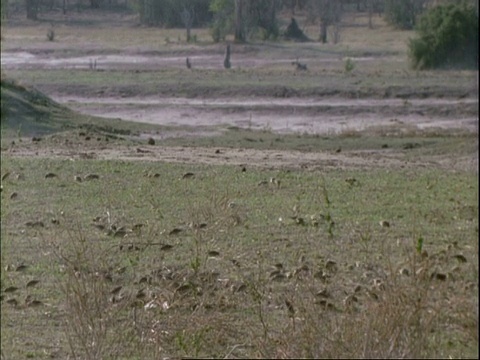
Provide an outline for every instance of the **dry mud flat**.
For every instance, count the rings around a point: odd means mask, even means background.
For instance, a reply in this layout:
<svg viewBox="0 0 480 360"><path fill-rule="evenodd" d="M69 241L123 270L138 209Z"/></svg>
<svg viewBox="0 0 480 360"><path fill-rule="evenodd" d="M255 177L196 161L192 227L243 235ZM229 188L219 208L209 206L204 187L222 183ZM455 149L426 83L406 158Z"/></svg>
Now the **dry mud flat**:
<svg viewBox="0 0 480 360"><path fill-rule="evenodd" d="M280 133L301 133L331 135L352 131L363 131L373 127L386 127L390 126L405 127L409 132L413 129L423 130L428 129L463 129L469 131L478 132L478 116L472 116L478 109L478 99L357 99L288 98L284 99L266 98L237 98L201 99L147 97L143 98L92 98L69 96L53 96L55 100L81 112L90 115L163 125L201 127L209 126L216 127L225 125L258 130L268 130Z"/></svg>
<svg viewBox="0 0 480 360"><path fill-rule="evenodd" d="M478 133L478 96L472 96L470 83L467 92L468 96L416 98L413 92L408 99L371 97L356 99L343 97L301 96L284 97L246 96L244 92L236 96L215 96L203 94L200 88L197 97L193 98L140 94L136 96L134 88L125 96L116 94L117 89L112 89L101 95L97 94L95 86L83 88L67 85L53 85L43 84L39 87L57 101L84 114L161 125L172 126L173 130L152 136L159 139L170 137L207 136L217 134L229 127L285 133L327 135L350 134L360 131L387 135L424 133L467 132ZM202 148L150 147L145 149L132 146L93 146L84 144L77 147L67 146L44 148L29 146L11 149L11 153L17 156L48 156L72 158L124 159L133 160L156 160L191 163L244 165L248 164L265 167L291 167L314 168L343 167L348 168L434 166L452 169L478 169L478 156L454 160L444 156L406 162L403 154L388 149L337 153L313 153L289 151L270 151L247 149L215 149ZM2 67L7 70L40 69L47 71L58 69L68 69L72 71L85 71L93 59L97 59L97 66L104 70L130 70L141 71L158 68L178 68L185 58L183 54L146 55L132 53L67 57L35 49L2 53ZM247 52L236 57L236 66L247 68L262 67L292 60L259 58ZM217 69L222 72L221 58L206 51L192 57L192 62L205 69ZM342 58L309 59L323 64L343 62ZM354 60L368 62L375 59L366 57Z"/></svg>
<svg viewBox="0 0 480 360"><path fill-rule="evenodd" d="M195 127L211 126L214 134L219 125L260 130L268 130L280 133L336 134L353 131L363 131L372 127L405 127L406 131L432 129L461 129L478 133L478 96L462 98L435 98L415 99L415 93L409 99L383 98L348 99L340 95L336 97L288 97L246 96L242 93L235 96L206 96L199 87L196 98L180 98L176 97L135 95L136 89L132 89L128 96L114 96L116 90L110 89L106 94L98 95L95 87L84 88L76 86L39 84L41 89L57 101L83 113L90 115L163 125L193 127L190 135L195 136ZM2 52L1 62L3 70L41 69L47 71L61 69L75 71L85 71L94 59L101 70L128 70L143 71L155 69L176 68L184 66L185 56L192 49L183 49L181 54L163 54L127 52L123 54L96 54L81 56L65 56L36 44L35 47ZM291 62L287 55L281 58L261 58L255 51L236 54L235 67L256 68ZM223 71L222 64L223 53L211 54L220 48L214 47L195 51L191 59L199 68ZM331 56L302 59L315 66L343 63L343 59L337 56ZM372 57L356 57L355 62L371 62L379 59ZM399 57L385 56L382 61L399 61ZM467 93L471 95L472 84L466 84ZM203 131L197 135L206 135Z"/></svg>

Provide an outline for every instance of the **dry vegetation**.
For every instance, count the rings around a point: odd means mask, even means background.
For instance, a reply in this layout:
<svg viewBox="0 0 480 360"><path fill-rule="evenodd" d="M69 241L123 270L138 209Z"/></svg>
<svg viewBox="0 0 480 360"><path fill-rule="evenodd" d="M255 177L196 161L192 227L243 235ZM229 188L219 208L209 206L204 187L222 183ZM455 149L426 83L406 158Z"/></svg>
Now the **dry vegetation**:
<svg viewBox="0 0 480 360"><path fill-rule="evenodd" d="M467 129L424 129L395 123L387 127L374 126L362 132L346 130L340 136L311 134L280 135L273 132L231 128L218 137L156 140L147 141L142 133L167 132L173 129L147 127L136 130L133 124L88 118L56 108L52 123L83 125L73 130L32 137L21 136L26 128L6 131L2 118L1 177L1 262L2 358L150 359L171 358L478 358L478 133ZM266 79L261 89L273 92L284 74L297 95L322 94L314 84L323 76L340 97L362 82L368 96L383 97L392 80L401 82L396 89L409 97L439 95L478 97L472 78L474 72L412 73L402 60L397 70L392 58L404 55L403 39L409 34L386 30L367 36L364 27L346 27L339 46L301 48L293 44L271 44L267 51L253 51L253 57L270 60L282 54L286 59L300 49L308 54L356 54L373 51L378 60L345 74L344 63L314 64L307 75L299 75L283 65L236 69L229 75L212 70L199 70L191 87L187 86L187 69L113 69L106 72L26 69L6 70L6 75L55 93L65 89L81 94L125 90L141 77L146 83L135 89L139 95L147 95L159 75L166 81L165 90L176 81L204 96L221 96L233 84L243 83L229 95L243 94L254 75ZM188 52L217 51L198 30L200 45L168 43L152 29L121 27L97 29L81 26L58 28L54 42L39 42L39 26L24 27L13 24L3 30L2 51L52 51L55 57L64 52L78 56L82 53L68 46L75 39L88 52L108 44L108 52L157 52L169 55ZM460 109L431 112L431 116L459 117L476 115L469 106ZM32 115L23 108L17 107L17 116ZM30 102L29 111L39 111L38 104ZM180 32L163 32L175 40ZM263 45L246 45L246 53Z"/></svg>

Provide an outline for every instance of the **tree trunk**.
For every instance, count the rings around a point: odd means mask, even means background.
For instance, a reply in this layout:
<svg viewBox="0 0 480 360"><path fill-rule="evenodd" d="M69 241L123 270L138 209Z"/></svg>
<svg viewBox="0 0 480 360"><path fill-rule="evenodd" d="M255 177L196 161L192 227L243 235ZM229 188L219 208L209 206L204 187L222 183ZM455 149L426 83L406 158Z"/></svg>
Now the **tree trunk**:
<svg viewBox="0 0 480 360"><path fill-rule="evenodd" d="M368 12L368 25L369 29L373 29L372 17L373 15L373 0L367 0Z"/></svg>
<svg viewBox="0 0 480 360"><path fill-rule="evenodd" d="M320 28L320 42L323 43L327 43L327 22L325 21L321 21Z"/></svg>
<svg viewBox="0 0 480 360"><path fill-rule="evenodd" d="M180 15L183 22L186 28L186 41L189 42L191 41L191 29L193 25L194 17L195 12L194 11L193 6L189 11L185 6L183 11L182 11Z"/></svg>
<svg viewBox="0 0 480 360"><path fill-rule="evenodd" d="M38 0L26 0L26 13L27 19L32 20L37 20L38 10Z"/></svg>
<svg viewBox="0 0 480 360"><path fill-rule="evenodd" d="M1 3L1 19L4 20L8 18L8 0L2 0Z"/></svg>
<svg viewBox="0 0 480 360"><path fill-rule="evenodd" d="M235 0L235 22L234 41L237 42L242 43L246 40L244 31L243 20L243 0Z"/></svg>

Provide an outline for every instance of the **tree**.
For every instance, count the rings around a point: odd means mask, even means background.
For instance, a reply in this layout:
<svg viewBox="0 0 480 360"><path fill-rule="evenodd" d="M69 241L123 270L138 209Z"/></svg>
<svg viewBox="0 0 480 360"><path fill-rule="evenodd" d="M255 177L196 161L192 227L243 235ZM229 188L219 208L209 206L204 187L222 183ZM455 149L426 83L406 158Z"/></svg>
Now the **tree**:
<svg viewBox="0 0 480 360"><path fill-rule="evenodd" d="M234 24L234 38L235 42L239 42L242 43L246 41L245 29L244 22L244 18L245 18L243 13L244 9L244 0L233 0L235 1Z"/></svg>
<svg viewBox="0 0 480 360"><path fill-rule="evenodd" d="M391 24L400 29L413 29L416 23L417 18L426 8L429 0L385 0L385 16L387 21Z"/></svg>
<svg viewBox="0 0 480 360"><path fill-rule="evenodd" d="M426 13L420 20L416 29L418 37L409 41L409 54L414 68L420 69L424 69L444 67L469 67L478 68L478 15L472 5L462 2L462 3L435 7Z"/></svg>
<svg viewBox="0 0 480 360"><path fill-rule="evenodd" d="M211 34L214 41L218 42L225 39L226 35L233 32L233 16L235 9L234 3L230 0L212 0L209 8L213 14L213 21L211 25Z"/></svg>
<svg viewBox="0 0 480 360"><path fill-rule="evenodd" d="M191 29L195 25L204 25L211 21L212 17L212 13L209 9L210 0L136 0L134 4L139 14L141 23L150 26L162 26L168 28L184 26Z"/></svg>
<svg viewBox="0 0 480 360"><path fill-rule="evenodd" d="M26 8L26 13L27 19L32 20L37 20L39 3L39 0L25 0Z"/></svg>
<svg viewBox="0 0 480 360"><path fill-rule="evenodd" d="M181 13L181 17L186 29L186 41L189 42L191 41L191 29L192 27L195 14L195 10L194 10L193 6L188 9L185 5L184 8L182 12Z"/></svg>
<svg viewBox="0 0 480 360"><path fill-rule="evenodd" d="M245 42L260 29L263 39L274 38L278 36L279 30L276 15L277 10L281 4L279 0L213 0L210 5L210 9L214 12L214 20L212 26L212 36L216 42L225 38L226 34L233 33L235 42Z"/></svg>
<svg viewBox="0 0 480 360"><path fill-rule="evenodd" d="M1 13L1 17L0 15L1 20L4 20L8 18L8 0L1 0L1 9L0 7Z"/></svg>
<svg viewBox="0 0 480 360"><path fill-rule="evenodd" d="M319 18L320 24L320 33L319 40L323 43L327 43L327 31L329 26L334 25L338 25L340 21L341 15L341 3L336 0L315 0L310 3L310 10L311 16Z"/></svg>

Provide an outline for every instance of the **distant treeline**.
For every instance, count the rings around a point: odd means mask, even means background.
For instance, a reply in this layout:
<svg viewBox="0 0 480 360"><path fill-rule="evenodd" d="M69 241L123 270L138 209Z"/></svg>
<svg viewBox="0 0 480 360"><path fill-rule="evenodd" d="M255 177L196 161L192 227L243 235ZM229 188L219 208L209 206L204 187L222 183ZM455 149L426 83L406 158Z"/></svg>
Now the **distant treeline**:
<svg viewBox="0 0 480 360"><path fill-rule="evenodd" d="M211 27L212 39L219 41L224 40L226 35L233 34L236 41L241 42L255 36L265 39L274 39L280 35L278 20L278 13L289 14L292 18L300 13L306 14L308 22L319 25L319 40L327 43L327 27L339 25L344 12L363 12L369 14L369 26L372 27L372 16L383 16L391 24L401 29L411 29L415 27L421 14L431 7L446 4L457 4L463 1L474 6L478 15L478 0L0 0L2 20L12 15L25 14L27 19L36 20L43 15L53 11L66 13L91 9L101 11L123 11L138 15L138 20L142 25L169 28Z"/></svg>

